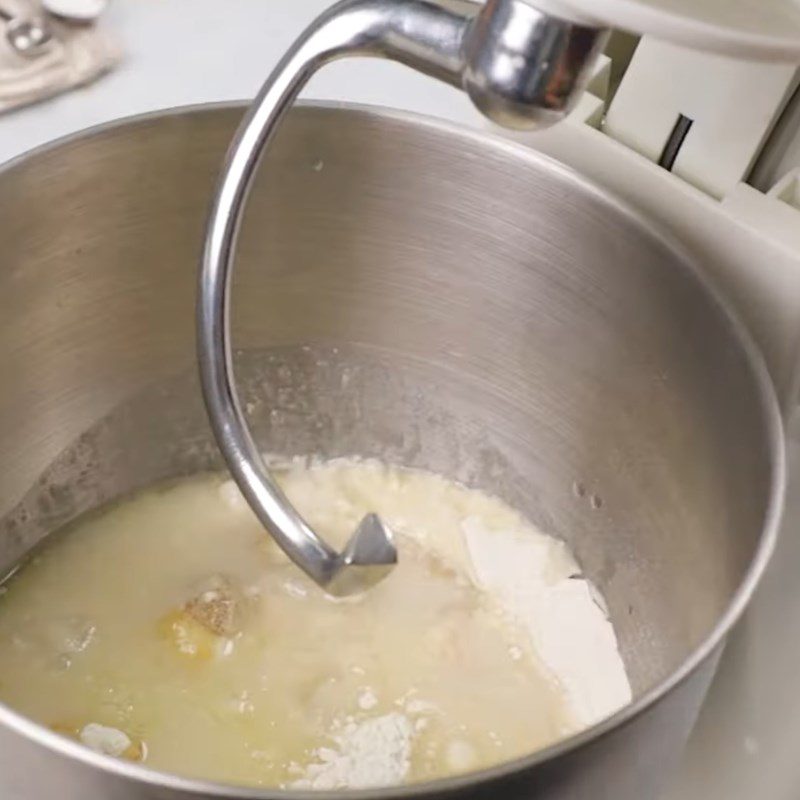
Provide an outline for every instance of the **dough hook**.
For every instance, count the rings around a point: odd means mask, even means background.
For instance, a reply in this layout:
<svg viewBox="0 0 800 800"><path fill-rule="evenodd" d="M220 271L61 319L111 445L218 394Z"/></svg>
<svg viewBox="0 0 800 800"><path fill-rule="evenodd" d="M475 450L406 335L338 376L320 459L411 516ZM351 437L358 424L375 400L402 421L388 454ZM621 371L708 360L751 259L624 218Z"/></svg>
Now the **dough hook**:
<svg viewBox="0 0 800 800"><path fill-rule="evenodd" d="M203 394L214 434L231 473L256 515L286 554L326 591L339 596L363 591L383 579L397 562L397 552L390 529L374 514L366 515L341 554L328 545L305 522L270 475L251 436L235 390L229 328L229 292L238 230L251 181L262 155L302 87L321 66L347 56L379 57L395 60L466 91L478 108L489 118L502 125L517 128L543 127L562 119L575 103L607 38L607 30L564 20L542 12L522 0L489 0L483 7L458 0L441 0L441 4L419 0L343 0L316 19L288 51L264 85L238 129L225 160L208 221L200 275L197 314L198 356Z"/></svg>

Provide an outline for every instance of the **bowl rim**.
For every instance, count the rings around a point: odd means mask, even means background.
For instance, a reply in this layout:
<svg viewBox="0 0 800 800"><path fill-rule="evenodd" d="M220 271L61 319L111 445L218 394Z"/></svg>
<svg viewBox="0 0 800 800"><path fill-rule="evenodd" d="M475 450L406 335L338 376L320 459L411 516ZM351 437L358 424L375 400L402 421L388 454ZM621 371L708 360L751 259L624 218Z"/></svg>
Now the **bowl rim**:
<svg viewBox="0 0 800 800"><path fill-rule="evenodd" d="M361 117L367 121L385 121L442 134L486 147L498 153L559 174L563 179L606 204L676 256L680 266L717 309L745 359L758 400L771 468L768 496L761 534L749 565L725 610L709 633L666 678L650 687L639 697L599 723L537 751L488 768L444 778L400 786L353 790L305 790L249 787L186 777L96 753L0 703L0 725L62 756L125 779L183 793L236 800L393 800L403 798L425 798L477 787L524 772L572 753L616 730L626 727L682 684L716 652L748 604L766 568L776 544L783 510L786 482L785 426L767 364L749 331L692 254L679 241L644 214L579 172L536 150L490 133L476 130L430 116L378 106L337 102L301 101L295 105L302 110ZM248 101L226 101L177 106L126 116L76 131L34 148L0 165L0 177L66 146L137 124L218 112L245 112Z"/></svg>

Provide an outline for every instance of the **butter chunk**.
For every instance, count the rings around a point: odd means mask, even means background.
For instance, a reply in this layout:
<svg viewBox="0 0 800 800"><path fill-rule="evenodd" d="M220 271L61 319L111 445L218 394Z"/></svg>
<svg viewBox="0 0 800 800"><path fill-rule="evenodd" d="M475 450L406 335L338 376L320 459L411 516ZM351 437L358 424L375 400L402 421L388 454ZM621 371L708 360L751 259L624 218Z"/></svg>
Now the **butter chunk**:
<svg viewBox="0 0 800 800"><path fill-rule="evenodd" d="M60 734L76 740L93 751L101 754L133 761L144 761L146 756L146 745L140 741L135 741L123 731L113 727L101 725L97 723L90 723L83 726L63 723L57 723L51 726L52 730Z"/></svg>

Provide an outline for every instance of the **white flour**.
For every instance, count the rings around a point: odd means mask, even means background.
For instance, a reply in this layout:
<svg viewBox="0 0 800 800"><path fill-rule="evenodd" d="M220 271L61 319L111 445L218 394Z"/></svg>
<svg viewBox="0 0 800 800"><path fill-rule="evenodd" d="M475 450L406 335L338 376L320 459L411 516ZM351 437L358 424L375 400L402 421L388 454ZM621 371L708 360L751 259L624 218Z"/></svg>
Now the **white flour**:
<svg viewBox="0 0 800 800"><path fill-rule="evenodd" d="M303 777L291 783L293 788L329 789L342 788L360 789L401 784L409 770L412 738L414 731L413 724L406 715L398 712L391 713L359 722L348 721L333 736L337 748L318 748L315 754L318 761L302 768Z"/></svg>
<svg viewBox="0 0 800 800"><path fill-rule="evenodd" d="M528 633L529 645L565 694L574 724L567 734L588 727L611 715L631 700L631 692L612 626L599 604L596 590L585 580L576 576L581 570L564 543L540 532L497 500L458 488L435 476L415 472L405 492L394 493L396 477L376 462L340 462L340 466L351 473L345 496L359 489L391 526L458 564L479 588L489 594L503 612ZM351 719L333 737L336 747L316 749L316 761L303 769L303 776L291 785L296 788L363 788L401 783L407 775L415 734L426 727L424 716L414 721L407 715L432 708L427 702L418 699L402 704L402 711L357 721ZM453 773L473 767L473 747L465 740L453 739L445 749L444 759ZM364 712L377 702L370 689L365 689L357 701ZM511 660L523 659L524 649L516 644L508 647ZM295 486L298 498L315 489L309 485ZM391 501L391 494L399 495L397 507ZM325 470L324 463L311 468Z"/></svg>
<svg viewBox="0 0 800 800"><path fill-rule="evenodd" d="M631 700L631 691L612 625L595 600L593 589L585 579L569 577L578 572L578 566L561 542L531 530L488 531L475 518L465 519L462 527L476 580L479 586L496 597L502 607L516 618L528 631L535 652L563 687L574 716L582 726L588 727L614 713Z"/></svg>

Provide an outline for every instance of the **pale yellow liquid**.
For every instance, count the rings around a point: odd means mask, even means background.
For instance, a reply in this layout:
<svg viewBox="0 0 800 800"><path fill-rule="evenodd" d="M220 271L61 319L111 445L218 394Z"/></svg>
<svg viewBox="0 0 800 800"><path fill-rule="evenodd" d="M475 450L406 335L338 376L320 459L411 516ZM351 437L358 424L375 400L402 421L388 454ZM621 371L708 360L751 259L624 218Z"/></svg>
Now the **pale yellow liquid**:
<svg viewBox="0 0 800 800"><path fill-rule="evenodd" d="M322 777L321 788L426 779L498 763L548 744L575 729L560 687L538 662L525 637L469 579L458 528L466 515L490 527L520 522L516 514L499 502L432 476L367 465L340 464L310 470L297 467L282 474L281 481L310 523L333 542L342 542L366 511L376 511L400 532L400 564L386 581L359 599L334 602L284 559L237 495L218 477L203 477L148 492L84 520L56 539L9 582L0 598L0 700L43 723L73 736L90 722L123 730L137 746L131 755L155 768L219 781L268 786L314 785L312 765L320 762L319 747L328 748L327 759L339 758L337 731L393 714L412 729L407 768L368 775ZM223 575L237 593L236 630L219 637L196 625L181 628L186 603L215 576Z"/></svg>

